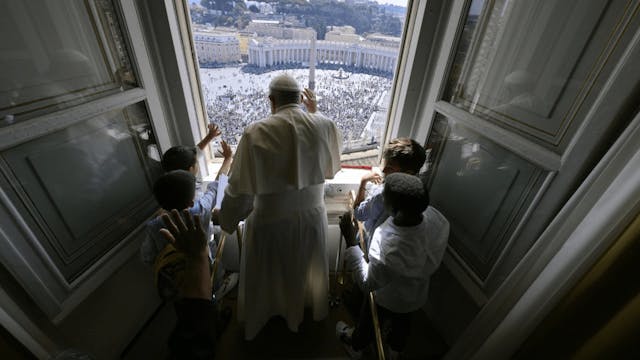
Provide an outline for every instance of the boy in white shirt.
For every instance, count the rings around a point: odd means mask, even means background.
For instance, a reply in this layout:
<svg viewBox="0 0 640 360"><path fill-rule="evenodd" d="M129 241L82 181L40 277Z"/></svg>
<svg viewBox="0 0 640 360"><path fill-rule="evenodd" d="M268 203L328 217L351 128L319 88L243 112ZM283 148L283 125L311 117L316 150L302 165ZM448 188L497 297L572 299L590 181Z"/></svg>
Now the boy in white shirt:
<svg viewBox="0 0 640 360"><path fill-rule="evenodd" d="M339 226L347 242L346 258L347 268L351 270L356 284L366 293L374 291L378 314L382 322L391 321L391 331L387 339L394 357L403 350L409 333L411 313L421 308L427 300L430 277L439 266L446 248L449 230L449 223L438 211L429 206L429 197L424 185L418 177L402 173L394 173L387 176L382 194L386 211L391 215L386 221L376 228L371 240L367 263L355 237L355 227L348 213L342 216ZM364 301L356 328L350 328L343 322L338 322L335 332L352 358L359 359L363 350L373 339L374 334L369 302Z"/></svg>

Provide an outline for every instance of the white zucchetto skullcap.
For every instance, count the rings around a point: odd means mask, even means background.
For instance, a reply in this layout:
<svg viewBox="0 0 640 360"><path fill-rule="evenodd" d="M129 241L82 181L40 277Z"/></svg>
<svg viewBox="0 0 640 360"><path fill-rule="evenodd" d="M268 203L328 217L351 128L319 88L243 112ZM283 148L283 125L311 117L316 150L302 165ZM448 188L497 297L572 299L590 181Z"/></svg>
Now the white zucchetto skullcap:
<svg viewBox="0 0 640 360"><path fill-rule="evenodd" d="M282 91L295 92L300 92L301 88L295 79L291 76L287 74L280 74L272 79L269 86L270 90Z"/></svg>

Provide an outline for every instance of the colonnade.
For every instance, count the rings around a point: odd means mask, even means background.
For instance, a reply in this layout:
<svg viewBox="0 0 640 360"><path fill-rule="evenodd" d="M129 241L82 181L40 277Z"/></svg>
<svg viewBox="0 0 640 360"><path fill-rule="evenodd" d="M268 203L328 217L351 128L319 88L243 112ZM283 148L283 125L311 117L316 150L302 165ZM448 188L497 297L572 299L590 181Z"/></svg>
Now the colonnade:
<svg viewBox="0 0 640 360"><path fill-rule="evenodd" d="M397 49L372 45L318 40L316 44L316 64L331 64L390 72L395 70L397 58ZM269 39L263 41L253 40L249 45L248 63L260 67L269 67L288 64L308 64L310 56L311 40L275 40Z"/></svg>

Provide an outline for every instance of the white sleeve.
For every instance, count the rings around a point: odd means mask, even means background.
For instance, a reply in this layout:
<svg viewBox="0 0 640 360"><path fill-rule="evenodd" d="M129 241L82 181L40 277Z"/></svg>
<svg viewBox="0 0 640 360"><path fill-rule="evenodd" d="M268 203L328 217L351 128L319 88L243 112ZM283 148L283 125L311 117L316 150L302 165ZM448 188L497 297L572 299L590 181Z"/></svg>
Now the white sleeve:
<svg viewBox="0 0 640 360"><path fill-rule="evenodd" d="M366 292L373 291L381 288L388 284L391 280L389 274L384 265L377 258L369 256L369 263L366 262L364 258L364 254L358 246L353 246L346 249L345 255L347 268L353 272L353 277L359 288Z"/></svg>
<svg viewBox="0 0 640 360"><path fill-rule="evenodd" d="M226 232L231 234L235 231L239 222L247 217L251 213L253 206L253 195L243 194L233 194L230 190L229 185L225 191L219 216L220 227Z"/></svg>

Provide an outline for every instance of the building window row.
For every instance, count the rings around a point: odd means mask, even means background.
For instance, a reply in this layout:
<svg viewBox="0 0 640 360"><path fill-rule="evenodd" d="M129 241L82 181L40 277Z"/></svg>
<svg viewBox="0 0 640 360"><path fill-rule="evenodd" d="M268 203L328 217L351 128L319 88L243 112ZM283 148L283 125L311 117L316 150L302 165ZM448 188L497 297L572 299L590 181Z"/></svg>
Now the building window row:
<svg viewBox="0 0 640 360"><path fill-rule="evenodd" d="M375 47L355 46L351 43L317 41L316 60L318 64L332 64L349 67L355 67L387 72L394 72L398 54L394 51ZM255 41L249 46L248 63L260 67L268 67L286 64L300 64L309 63L312 45L312 41L289 41L262 43Z"/></svg>

